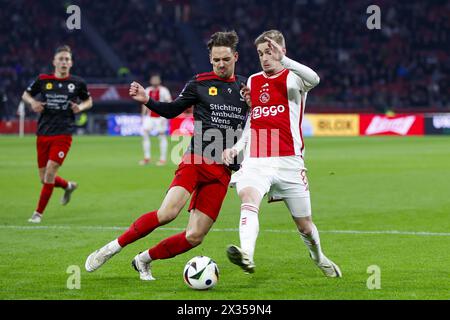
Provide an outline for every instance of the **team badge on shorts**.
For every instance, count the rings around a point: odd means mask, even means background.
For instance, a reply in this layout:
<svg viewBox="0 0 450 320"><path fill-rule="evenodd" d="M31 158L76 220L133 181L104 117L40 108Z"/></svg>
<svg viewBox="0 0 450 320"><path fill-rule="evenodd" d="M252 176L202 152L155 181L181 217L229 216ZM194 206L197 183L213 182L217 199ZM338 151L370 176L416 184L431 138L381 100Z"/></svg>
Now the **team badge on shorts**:
<svg viewBox="0 0 450 320"><path fill-rule="evenodd" d="M46 90L52 90L53 86L51 82L48 82L46 85Z"/></svg>
<svg viewBox="0 0 450 320"><path fill-rule="evenodd" d="M64 159L65 153L62 151L61 151L58 153L58 157L62 159L63 157Z"/></svg>
<svg viewBox="0 0 450 320"><path fill-rule="evenodd" d="M219 93L218 92L217 88L213 86L214 87L210 87L209 90L209 95L211 96L215 96Z"/></svg>

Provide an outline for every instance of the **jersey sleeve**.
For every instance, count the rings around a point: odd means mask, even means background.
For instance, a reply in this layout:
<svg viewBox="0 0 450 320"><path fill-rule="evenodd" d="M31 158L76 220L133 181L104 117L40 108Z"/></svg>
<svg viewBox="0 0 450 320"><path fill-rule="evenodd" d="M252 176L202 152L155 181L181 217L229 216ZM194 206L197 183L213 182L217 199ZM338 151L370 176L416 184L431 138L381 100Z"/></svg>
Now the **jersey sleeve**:
<svg viewBox="0 0 450 320"><path fill-rule="evenodd" d="M281 64L287 69L293 72L297 77L297 82L300 91L306 92L310 90L320 83L320 79L316 72L310 68L304 65L285 56L281 59Z"/></svg>
<svg viewBox="0 0 450 320"><path fill-rule="evenodd" d="M86 82L82 81L81 80L80 85L78 96L82 101L84 101L90 98L90 94L87 88Z"/></svg>
<svg viewBox="0 0 450 320"><path fill-rule="evenodd" d="M154 100L150 98L148 102L145 105L146 107L162 116L166 118L174 118L182 113L191 106L197 104L198 102L197 86L195 80L192 80L187 83L177 99L171 102L159 102Z"/></svg>
<svg viewBox="0 0 450 320"><path fill-rule="evenodd" d="M28 93L32 96L35 96L40 93L41 83L41 81L38 76L27 88L26 91Z"/></svg>

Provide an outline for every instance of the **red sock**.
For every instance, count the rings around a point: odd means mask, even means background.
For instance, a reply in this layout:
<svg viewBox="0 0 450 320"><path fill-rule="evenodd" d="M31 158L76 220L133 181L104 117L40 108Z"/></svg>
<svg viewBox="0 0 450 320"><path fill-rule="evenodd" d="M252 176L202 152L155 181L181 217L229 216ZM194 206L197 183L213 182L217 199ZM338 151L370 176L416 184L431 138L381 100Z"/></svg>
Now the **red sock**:
<svg viewBox="0 0 450 320"><path fill-rule="evenodd" d="M152 260L165 259L171 258L177 255L185 252L193 248L193 245L188 242L186 238L186 231L183 232L170 237L163 240L155 246L148 250L150 256Z"/></svg>
<svg viewBox="0 0 450 320"><path fill-rule="evenodd" d="M42 188L41 191L40 197L36 211L40 213L41 214L43 214L49 200L52 194L54 188L54 184L46 183L44 183Z"/></svg>
<svg viewBox="0 0 450 320"><path fill-rule="evenodd" d="M160 225L157 216L157 210L150 212L143 215L139 218L130 226L128 230L123 233L118 239L118 243L122 248L131 243L147 235Z"/></svg>
<svg viewBox="0 0 450 320"><path fill-rule="evenodd" d="M58 176L56 176L55 181L55 187L59 187L65 189L68 187L68 181L67 181L62 178Z"/></svg>

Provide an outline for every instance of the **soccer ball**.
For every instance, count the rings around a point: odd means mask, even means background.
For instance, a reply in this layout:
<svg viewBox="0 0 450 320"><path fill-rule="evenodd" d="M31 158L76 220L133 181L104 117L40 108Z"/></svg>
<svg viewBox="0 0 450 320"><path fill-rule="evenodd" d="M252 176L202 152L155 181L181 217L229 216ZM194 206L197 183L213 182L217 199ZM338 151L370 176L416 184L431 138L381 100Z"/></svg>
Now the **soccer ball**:
<svg viewBox="0 0 450 320"><path fill-rule="evenodd" d="M217 283L219 276L219 270L217 265L211 258L204 256L196 256L187 262L186 266L185 264L183 275L184 281L190 288L198 290L205 290L214 287Z"/></svg>

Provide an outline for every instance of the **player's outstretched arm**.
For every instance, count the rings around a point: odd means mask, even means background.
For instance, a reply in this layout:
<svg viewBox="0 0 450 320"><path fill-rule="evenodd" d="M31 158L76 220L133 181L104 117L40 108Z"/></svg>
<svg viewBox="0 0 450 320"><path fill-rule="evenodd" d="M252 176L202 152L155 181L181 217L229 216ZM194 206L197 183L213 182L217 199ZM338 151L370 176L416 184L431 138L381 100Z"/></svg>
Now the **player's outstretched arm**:
<svg viewBox="0 0 450 320"><path fill-rule="evenodd" d="M317 73L310 68L285 56L285 49L280 46L280 45L270 38L266 37L265 39L267 40L273 56L275 60L280 61L284 68L291 70L295 74L304 82L305 89L309 90L319 84L320 79Z"/></svg>
<svg viewBox="0 0 450 320"><path fill-rule="evenodd" d="M168 119L173 118L179 115L192 105L192 102L186 99L178 98L172 102L161 102L155 101L149 97L147 95L143 86L136 82L132 82L130 86L129 93L132 98L136 101L144 105L151 110Z"/></svg>
<svg viewBox="0 0 450 320"><path fill-rule="evenodd" d="M291 70L295 74L302 80L307 90L309 90L318 85L320 81L318 74L310 68L304 65L285 56L284 56L281 62L284 68Z"/></svg>

